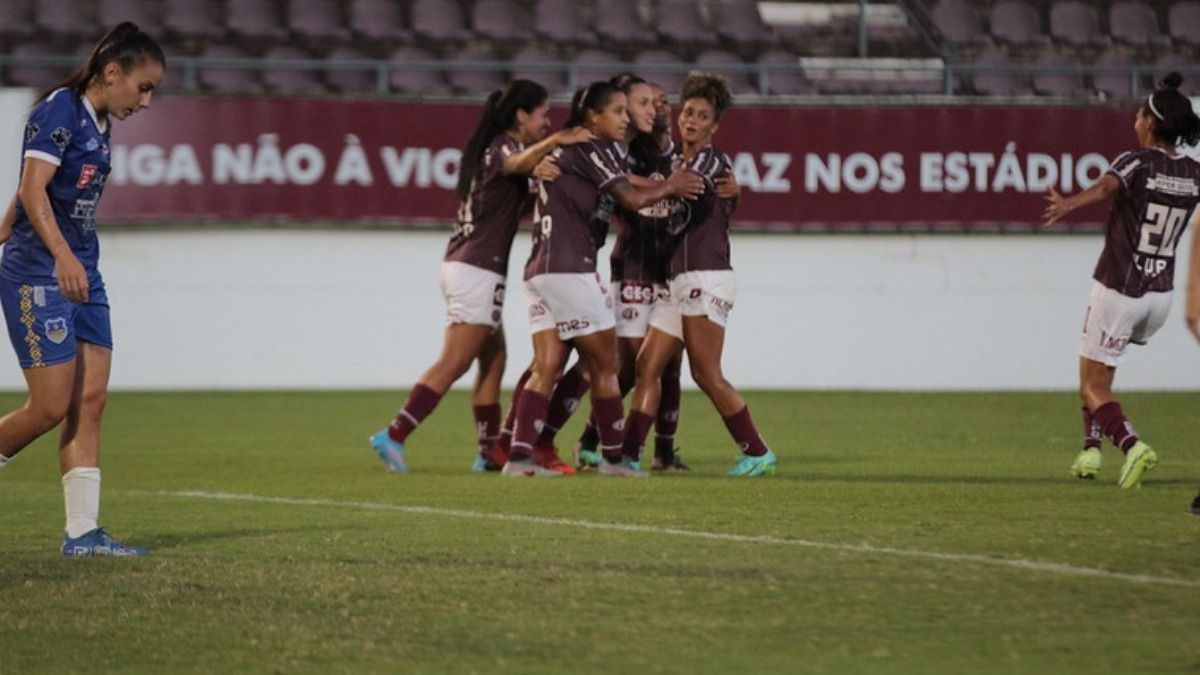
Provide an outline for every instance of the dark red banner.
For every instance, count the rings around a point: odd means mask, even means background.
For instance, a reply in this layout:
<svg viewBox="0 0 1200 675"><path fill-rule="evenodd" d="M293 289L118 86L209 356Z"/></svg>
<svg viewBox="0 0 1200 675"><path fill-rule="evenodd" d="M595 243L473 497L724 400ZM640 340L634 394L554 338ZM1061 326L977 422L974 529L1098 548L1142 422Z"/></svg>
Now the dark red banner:
<svg viewBox="0 0 1200 675"><path fill-rule="evenodd" d="M1070 194L1098 179L1114 156L1135 146L1132 110L1085 107L953 107L733 108L722 121L715 143L731 156L745 196L736 217L739 226L755 228L850 229L996 229L1037 227L1045 192L1052 187ZM100 212L107 221L289 220L417 223L450 221L457 210L453 194L461 148L480 114L478 105L248 98L195 98L164 101L114 129L114 172ZM1075 223L1101 222L1103 207L1079 213ZM561 107L551 114L561 120Z"/></svg>

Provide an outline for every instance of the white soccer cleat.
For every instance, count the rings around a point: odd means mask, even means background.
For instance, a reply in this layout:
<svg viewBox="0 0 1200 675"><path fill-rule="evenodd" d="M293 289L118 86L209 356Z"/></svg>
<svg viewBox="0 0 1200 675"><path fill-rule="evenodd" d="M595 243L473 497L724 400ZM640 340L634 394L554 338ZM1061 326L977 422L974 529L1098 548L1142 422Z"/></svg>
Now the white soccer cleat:
<svg viewBox="0 0 1200 675"><path fill-rule="evenodd" d="M534 462L532 458L516 460L510 459L504 466L501 472L503 475L513 477L559 477L565 474L541 466Z"/></svg>

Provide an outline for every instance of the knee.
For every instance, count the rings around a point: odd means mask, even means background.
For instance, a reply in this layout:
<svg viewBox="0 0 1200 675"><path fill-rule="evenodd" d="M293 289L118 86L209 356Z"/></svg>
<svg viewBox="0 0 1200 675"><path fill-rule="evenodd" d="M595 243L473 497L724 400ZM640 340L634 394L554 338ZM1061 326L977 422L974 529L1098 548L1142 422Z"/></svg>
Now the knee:
<svg viewBox="0 0 1200 675"><path fill-rule="evenodd" d="M81 415L91 416L98 419L104 411L107 401L108 396L106 388L97 388L83 391L81 410Z"/></svg>
<svg viewBox="0 0 1200 675"><path fill-rule="evenodd" d="M723 376L719 368L708 367L701 365L693 364L691 368L692 378L700 389L706 392L710 392L720 387L724 381Z"/></svg>
<svg viewBox="0 0 1200 675"><path fill-rule="evenodd" d="M55 427L66 417L69 407L69 401L65 400L59 401L31 401L25 406L32 423L39 433L44 433Z"/></svg>

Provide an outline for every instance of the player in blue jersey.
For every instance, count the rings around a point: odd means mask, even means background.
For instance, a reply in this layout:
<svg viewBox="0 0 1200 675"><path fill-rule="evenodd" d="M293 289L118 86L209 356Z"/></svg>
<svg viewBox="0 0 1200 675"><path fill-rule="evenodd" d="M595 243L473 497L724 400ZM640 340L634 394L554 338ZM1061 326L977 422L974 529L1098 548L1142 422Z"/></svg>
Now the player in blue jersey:
<svg viewBox="0 0 1200 675"><path fill-rule="evenodd" d="M1069 472L1080 479L1094 479L1102 466L1101 443L1105 436L1126 455L1117 483L1124 489L1139 487L1143 475L1157 464L1157 455L1133 428L1112 391L1115 374L1130 344L1144 345L1165 322L1172 298L1176 246L1200 206L1200 163L1178 151L1178 145L1193 145L1200 140L1200 121L1187 98L1178 91L1183 76L1172 72L1137 110L1134 129L1141 149L1122 154L1093 186L1067 199L1052 189L1044 214L1047 226L1079 208L1111 199L1112 205L1106 229L1105 244L1093 274L1093 282L1079 352L1080 393L1083 404L1084 444Z"/></svg>
<svg viewBox="0 0 1200 675"><path fill-rule="evenodd" d="M67 522L61 550L64 557L145 555L145 549L124 546L98 525L100 489L99 451L101 418L106 400L113 345L105 284L98 268L99 246L95 230L96 209L110 170L110 126L113 119L122 120L148 107L165 71L165 55L155 40L128 21L113 28L93 49L85 64L70 78L42 96L31 111L25 129L18 194L0 224L0 231L9 235L0 266L0 297L10 337L29 389L26 404L0 418L0 469L31 442L62 423L59 452Z"/></svg>

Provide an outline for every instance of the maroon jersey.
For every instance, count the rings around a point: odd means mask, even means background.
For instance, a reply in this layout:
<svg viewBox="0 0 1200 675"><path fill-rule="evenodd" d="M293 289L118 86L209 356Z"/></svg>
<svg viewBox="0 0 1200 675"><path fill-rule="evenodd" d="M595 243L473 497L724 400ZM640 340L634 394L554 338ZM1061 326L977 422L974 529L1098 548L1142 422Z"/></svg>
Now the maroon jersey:
<svg viewBox="0 0 1200 675"><path fill-rule="evenodd" d="M506 174L504 167L507 158L524 150L523 144L502 133L494 139L484 152L478 172L472 181L467 199L460 204L455 227L444 259L468 264L506 275L511 247L521 216L527 213L532 203L531 181L526 176Z"/></svg>
<svg viewBox="0 0 1200 675"><path fill-rule="evenodd" d="M1123 154L1115 159L1108 172L1120 181L1121 187L1114 199L1106 230L1105 244L1093 275L1096 281L1129 297L1140 297L1149 292L1172 291L1176 247L1200 200L1200 163L1183 155L1173 157L1156 148Z"/></svg>
<svg viewBox="0 0 1200 675"><path fill-rule="evenodd" d="M671 214L668 232L673 236L668 245L670 249L668 276L672 277L688 271L732 269L728 231L730 217L734 207L734 201L718 197L715 193L715 178L731 170L732 163L727 155L710 145L697 153L688 164L688 169L702 177L706 184L706 191L696 200L678 202L681 208Z"/></svg>
<svg viewBox="0 0 1200 675"><path fill-rule="evenodd" d="M597 252L603 244L609 228L609 214L598 213L599 196L619 183L627 180L623 156L615 144L594 141L557 148L554 152L561 175L551 182L539 182L534 218L533 247L525 271L525 279L547 273L583 273L596 271Z"/></svg>
<svg viewBox="0 0 1200 675"><path fill-rule="evenodd" d="M618 234L610 259L612 280L644 284L662 283L666 281L666 257L660 254L666 234L666 223L673 210L679 207L676 200L664 199L634 212L623 209L616 209ZM633 157L629 156L629 168L632 173L654 179L663 180L671 173L674 150L673 146L665 152L658 154L652 166L643 166ZM601 199L612 199L607 194Z"/></svg>

